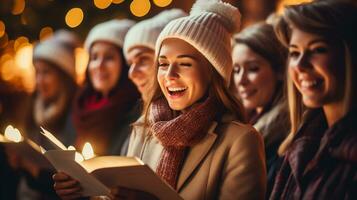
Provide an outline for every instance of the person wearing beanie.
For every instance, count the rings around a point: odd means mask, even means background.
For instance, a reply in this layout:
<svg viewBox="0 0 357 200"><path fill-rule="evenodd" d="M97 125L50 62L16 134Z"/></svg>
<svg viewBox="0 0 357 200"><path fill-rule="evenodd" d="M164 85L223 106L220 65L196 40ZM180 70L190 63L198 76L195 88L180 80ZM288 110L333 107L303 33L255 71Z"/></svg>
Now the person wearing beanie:
<svg viewBox="0 0 357 200"><path fill-rule="evenodd" d="M208 199L264 199L266 179L264 156L264 148L262 136L251 126L244 124L244 113L243 107L229 91L228 87L232 69L231 44L230 40L234 31L238 29L240 22L240 14L238 9L229 4L218 1L201 1L195 3L189 16L176 19L167 24L159 36L155 47L157 62L154 68L155 79L144 109L143 115L135 125L132 132L127 156L137 156L146 164L184 199L197 200ZM145 192L118 187L112 190L112 196L116 199L122 199L126 197L133 199L156 199ZM75 195L68 191L78 191L78 182L69 178L71 182L65 181L56 181L56 184L63 186L56 191L62 194Z"/></svg>
<svg viewBox="0 0 357 200"><path fill-rule="evenodd" d="M72 117L77 135L75 145L77 149L82 149L85 143L88 142L93 146L96 155L125 154L128 144L127 138L131 131L130 124L138 118L140 113L136 108L136 103L139 98L139 94L134 85L127 77L129 67L126 64L122 51L125 35L134 22L129 20L117 20L115 19L96 25L89 33L84 45L89 54L89 60L86 72L86 79L82 88L77 95L74 102L73 115Z"/></svg>
<svg viewBox="0 0 357 200"><path fill-rule="evenodd" d="M77 48L81 47L82 46L82 42L80 38L79 37L76 32L65 29L61 29L54 32L53 37L54 38L67 46L67 48L72 49L73 51Z"/></svg>
<svg viewBox="0 0 357 200"><path fill-rule="evenodd" d="M142 100L145 101L149 92L150 79L154 76L153 71L154 60L155 54L155 44L158 37L160 33L167 24L174 19L188 15L185 12L179 9L172 9L163 11L157 15L152 18L142 21L138 23L131 28L126 35L124 43L124 54L128 64L130 66L129 73L129 77L137 87L141 94Z"/></svg>
<svg viewBox="0 0 357 200"><path fill-rule="evenodd" d="M53 148L49 142L41 137L40 132L40 126L50 131L66 145L72 144L75 138L73 125L70 120L71 106L73 98L77 88L75 80L76 79L74 57L73 52L69 51L64 44L51 37L45 41L41 42L34 47L33 56L33 63L35 70L35 82L36 80L35 90L30 101L27 113L27 120L25 130L23 133L40 145L47 149ZM17 193L19 199L25 198L40 199L57 199L56 194L52 186L54 182L50 179L55 170L51 168L45 168L27 157L20 155L16 155L12 152L10 157L17 156L18 166L13 166L22 172L22 177L19 184Z"/></svg>

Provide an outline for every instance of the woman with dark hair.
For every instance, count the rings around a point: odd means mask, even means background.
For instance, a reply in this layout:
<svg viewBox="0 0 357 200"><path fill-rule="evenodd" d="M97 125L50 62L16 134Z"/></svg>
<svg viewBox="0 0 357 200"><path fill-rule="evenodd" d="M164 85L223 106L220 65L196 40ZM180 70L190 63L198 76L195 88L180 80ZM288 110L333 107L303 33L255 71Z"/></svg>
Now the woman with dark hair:
<svg viewBox="0 0 357 200"><path fill-rule="evenodd" d="M237 96L242 102L244 107L249 113L249 123L253 125L264 137L266 160L268 176L267 195L269 195L274 184L274 181L277 170L280 166L281 160L278 155L277 151L279 146L287 135L289 130L289 120L288 107L283 93L285 84L285 66L287 53L287 49L282 46L276 37L274 31L273 26L264 22L247 27L234 37L233 58L233 88Z"/></svg>
<svg viewBox="0 0 357 200"><path fill-rule="evenodd" d="M128 30L134 23L128 20L112 20L100 24L94 27L89 33L85 42L85 47L89 54L89 61L86 73L86 79L83 87L76 98L73 113L74 126L77 134L76 143L77 148L82 148L85 142L90 142L93 146L95 153L99 155L118 154L125 154L127 147L127 139L131 130L130 124L138 118L140 112L134 108L139 97L139 94L134 85L128 78L128 67L124 58L122 48L125 35Z"/></svg>
<svg viewBox="0 0 357 200"><path fill-rule="evenodd" d="M288 69L288 98L291 122L291 133L280 147L280 153L286 155L276 180L271 199L357 199L357 139L356 84L357 78L356 74L357 60L357 6L355 2L349 1L327 0L286 7L282 18L277 25L276 31L280 40L289 48Z"/></svg>

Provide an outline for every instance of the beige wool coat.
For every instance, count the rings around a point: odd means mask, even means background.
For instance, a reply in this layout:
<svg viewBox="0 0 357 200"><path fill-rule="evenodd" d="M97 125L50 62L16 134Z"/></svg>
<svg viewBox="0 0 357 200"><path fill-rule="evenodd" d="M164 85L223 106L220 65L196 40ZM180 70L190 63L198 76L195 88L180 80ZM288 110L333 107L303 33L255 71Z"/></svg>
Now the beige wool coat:
<svg viewBox="0 0 357 200"><path fill-rule="evenodd" d="M208 133L202 141L189 149L178 177L177 190L181 197L188 200L198 200L211 199L232 200L237 199L246 200L250 199L255 200L264 199L266 187L266 174L264 148L262 136L252 127L232 120L232 118L225 116L221 122L213 122L210 127ZM128 156L134 156L138 157L155 171L159 162L163 147L157 139L144 132L143 128L139 126L135 126L131 135L128 152Z"/></svg>

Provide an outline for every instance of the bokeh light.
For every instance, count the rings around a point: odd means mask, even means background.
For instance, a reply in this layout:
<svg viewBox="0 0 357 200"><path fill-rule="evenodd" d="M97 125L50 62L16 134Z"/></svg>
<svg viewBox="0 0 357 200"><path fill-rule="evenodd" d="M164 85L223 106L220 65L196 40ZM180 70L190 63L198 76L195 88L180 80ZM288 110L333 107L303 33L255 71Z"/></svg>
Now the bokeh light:
<svg viewBox="0 0 357 200"><path fill-rule="evenodd" d="M101 9L105 9L105 8L109 7L112 2L111 0L94 0L94 4L97 8Z"/></svg>
<svg viewBox="0 0 357 200"><path fill-rule="evenodd" d="M85 78L85 73L87 65L89 60L89 56L86 50L82 48L76 48L75 51L75 67L77 75L77 83L81 85L83 82Z"/></svg>
<svg viewBox="0 0 357 200"><path fill-rule="evenodd" d="M165 7L169 5L172 1L173 0L153 0L154 4L158 6L159 7Z"/></svg>
<svg viewBox="0 0 357 200"><path fill-rule="evenodd" d="M4 22L0 20L0 38L5 35L5 26Z"/></svg>
<svg viewBox="0 0 357 200"><path fill-rule="evenodd" d="M294 5L303 3L308 2L312 2L312 0L281 0L278 4L277 8L277 12L278 14L282 14L285 6L290 5Z"/></svg>
<svg viewBox="0 0 357 200"><path fill-rule="evenodd" d="M82 9L78 8L73 8L67 12L65 19L66 23L69 27L74 28L78 26L82 23L84 15Z"/></svg>
<svg viewBox="0 0 357 200"><path fill-rule="evenodd" d="M32 63L33 45L31 44L27 44L25 45L24 45L16 52L15 57L15 62L18 67L24 69L28 69L32 67Z"/></svg>
<svg viewBox="0 0 357 200"><path fill-rule="evenodd" d="M25 7L25 0L15 0L14 2L14 6L12 10L12 14L14 15L18 15L22 13L24 11Z"/></svg>
<svg viewBox="0 0 357 200"><path fill-rule="evenodd" d="M15 77L17 72L16 71L15 67L15 63L13 59L11 59L13 58L9 59L2 63L1 70L1 75L3 80L8 81L9 81Z"/></svg>
<svg viewBox="0 0 357 200"><path fill-rule="evenodd" d="M27 37L23 36L19 37L15 40L14 45L14 50L17 51L24 46L28 45L29 43L29 39Z"/></svg>
<svg viewBox="0 0 357 200"><path fill-rule="evenodd" d="M119 4L125 1L123 0L112 0L112 3L115 4Z"/></svg>
<svg viewBox="0 0 357 200"><path fill-rule="evenodd" d="M42 41L49 37L53 35L53 30L52 28L47 26L47 27L42 28L39 34L39 38L41 42Z"/></svg>
<svg viewBox="0 0 357 200"><path fill-rule="evenodd" d="M6 32L4 36L0 38L0 48L5 48L8 44L9 40L8 42L8 34L7 36Z"/></svg>
<svg viewBox="0 0 357 200"><path fill-rule="evenodd" d="M138 17L142 17L144 16L150 11L151 5L149 0L133 0L130 5L130 9L133 15L134 15Z"/></svg>

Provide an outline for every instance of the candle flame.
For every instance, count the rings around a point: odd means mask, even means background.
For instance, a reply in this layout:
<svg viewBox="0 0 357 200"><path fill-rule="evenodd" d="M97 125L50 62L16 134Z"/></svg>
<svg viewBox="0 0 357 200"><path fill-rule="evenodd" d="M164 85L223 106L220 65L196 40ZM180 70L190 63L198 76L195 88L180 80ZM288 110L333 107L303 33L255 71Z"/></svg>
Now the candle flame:
<svg viewBox="0 0 357 200"><path fill-rule="evenodd" d="M12 125L8 125L5 130L5 134L4 135L7 140L18 143L19 141L20 143L23 139L23 137L22 137L20 132L16 127L15 129Z"/></svg>
<svg viewBox="0 0 357 200"><path fill-rule="evenodd" d="M84 162L84 157L79 153L76 151L75 154L75 161L78 163L82 162L83 160ZM66 149L71 150L76 150L74 146L70 146Z"/></svg>
<svg viewBox="0 0 357 200"><path fill-rule="evenodd" d="M85 160L87 160L94 157L95 155L92 147L90 143L88 142L86 142L83 148L82 153L83 156Z"/></svg>

